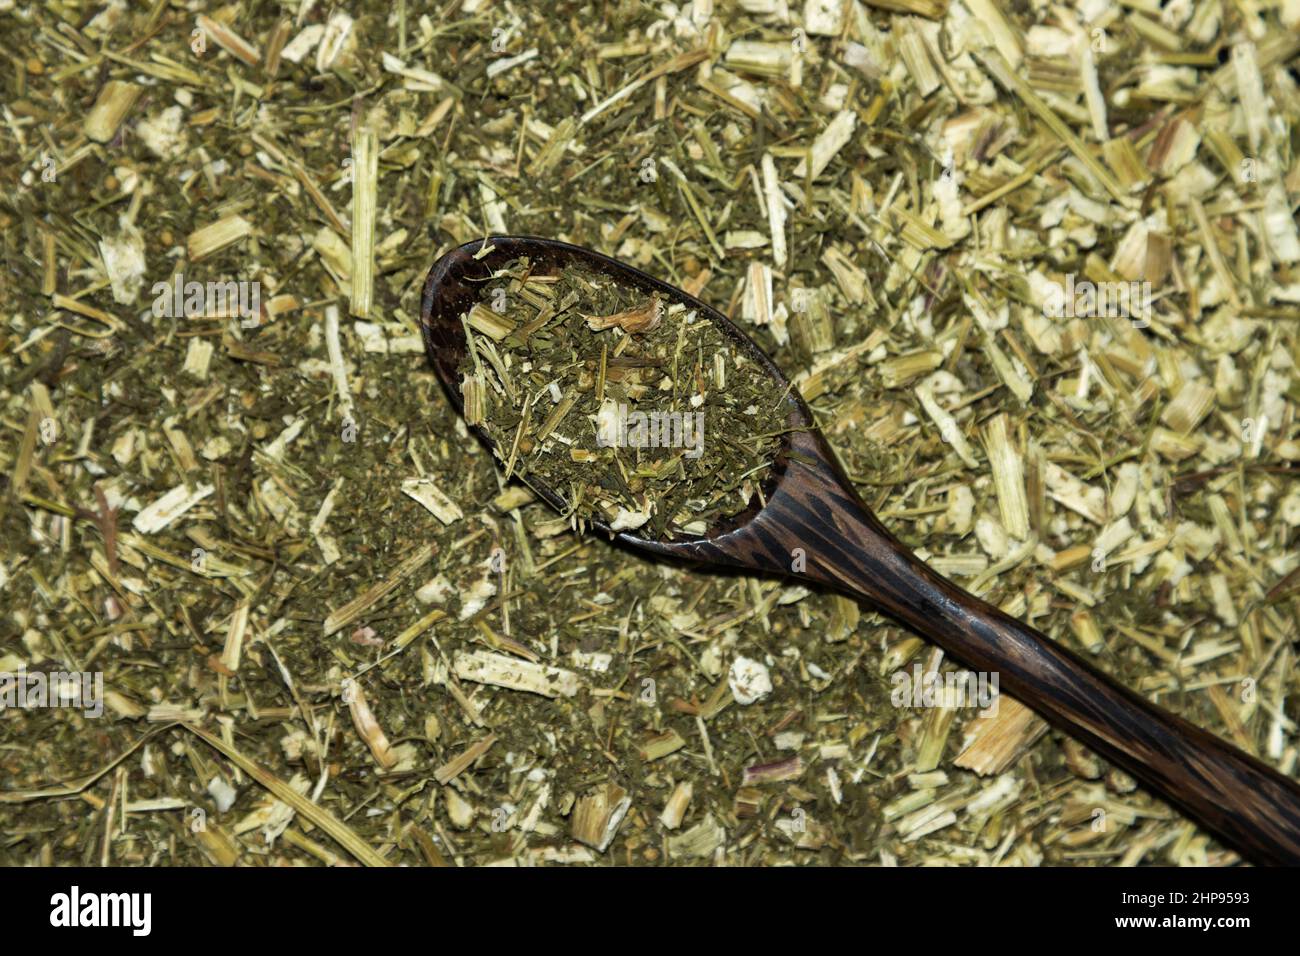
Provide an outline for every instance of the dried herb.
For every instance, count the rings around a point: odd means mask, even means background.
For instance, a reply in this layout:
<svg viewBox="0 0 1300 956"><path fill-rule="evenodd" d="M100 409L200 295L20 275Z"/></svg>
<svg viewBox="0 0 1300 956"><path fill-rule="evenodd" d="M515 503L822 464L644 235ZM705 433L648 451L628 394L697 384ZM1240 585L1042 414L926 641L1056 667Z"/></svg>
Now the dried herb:
<svg viewBox="0 0 1300 956"><path fill-rule="evenodd" d="M471 422L483 425L508 473L541 483L562 496L575 520L601 519L614 531L631 531L655 539L704 534L713 522L744 510L770 469L783 423L783 388L719 328L685 303L623 287L606 275L573 267L546 275L524 258L510 262L484 283L479 302L463 317L470 346L462 367L462 393Z"/></svg>

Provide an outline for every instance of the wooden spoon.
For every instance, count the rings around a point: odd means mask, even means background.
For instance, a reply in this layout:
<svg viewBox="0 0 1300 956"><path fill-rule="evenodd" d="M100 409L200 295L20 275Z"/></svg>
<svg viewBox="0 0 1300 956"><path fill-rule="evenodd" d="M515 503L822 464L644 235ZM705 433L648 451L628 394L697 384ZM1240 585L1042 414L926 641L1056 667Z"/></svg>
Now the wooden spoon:
<svg viewBox="0 0 1300 956"><path fill-rule="evenodd" d="M613 533L599 521L591 524L629 546L663 556L814 581L867 600L974 670L998 674L999 686L1065 732L1117 764L1253 862L1274 865L1300 865L1300 785L1215 736L1159 708L1027 624L970 595L929 568L887 530L861 500L820 433L805 402L763 351L723 315L691 296L611 258L578 246L532 237L495 236L460 246L443 256L430 271L422 293L422 328L428 356L457 408L462 408L457 368L467 352L462 317L478 299L485 279L510 260L527 255L536 271L550 275L570 265L601 273L648 295L657 292L683 302L714 323L788 391L785 409L792 431L778 455L762 506L757 503L693 540L647 541L628 533ZM527 483L557 510L566 504L556 492L530 477Z"/></svg>

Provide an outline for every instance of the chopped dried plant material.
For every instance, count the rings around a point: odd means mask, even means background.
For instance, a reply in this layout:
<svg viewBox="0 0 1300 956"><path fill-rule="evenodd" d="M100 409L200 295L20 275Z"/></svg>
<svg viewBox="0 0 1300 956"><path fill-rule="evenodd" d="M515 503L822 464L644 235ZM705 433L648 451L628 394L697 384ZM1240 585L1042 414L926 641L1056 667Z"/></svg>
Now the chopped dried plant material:
<svg viewBox="0 0 1300 956"><path fill-rule="evenodd" d="M328 637L357 620L360 616L389 595L436 554L438 549L437 543L430 543L417 548L405 559L393 569L385 579L360 594L327 617L324 622L324 636Z"/></svg>
<svg viewBox="0 0 1300 956"><path fill-rule="evenodd" d="M617 327L628 333L643 334L651 331L657 327L662 320L665 304L660 296L652 295L647 303L643 306L604 316L584 316L589 330L598 331Z"/></svg>
<svg viewBox="0 0 1300 956"><path fill-rule="evenodd" d="M494 745L497 739L496 734L489 734L467 747L458 755L435 770L433 775L437 782L445 785L467 770Z"/></svg>
<svg viewBox="0 0 1300 956"><path fill-rule="evenodd" d="M121 125L143 91L143 87L123 81L111 80L103 86L95 103L85 117L84 128L85 135L92 140L101 143L106 143L113 139Z"/></svg>
<svg viewBox="0 0 1300 956"><path fill-rule="evenodd" d="M663 733L652 735L643 742L640 749L641 758L647 762L657 760L668 756L684 747L686 742L677 731L671 729Z"/></svg>
<svg viewBox="0 0 1300 956"><path fill-rule="evenodd" d="M683 781L678 783L664 806L659 818L662 824L669 830L675 830L680 826L685 816L693 795L694 789L691 783Z"/></svg>
<svg viewBox="0 0 1300 956"><path fill-rule="evenodd" d="M726 829L711 814L699 823L687 830L669 837L667 843L670 859L686 860L708 858L726 842Z"/></svg>
<svg viewBox="0 0 1300 956"><path fill-rule="evenodd" d="M152 534L163 530L214 492L214 485L203 485L193 488L182 484L173 488L167 493L139 511L133 519L133 527L142 534Z"/></svg>
<svg viewBox="0 0 1300 956"><path fill-rule="evenodd" d="M373 295L375 266L375 236L378 195L378 137L372 129L357 129L352 141L353 177L351 255L351 288L350 311L353 316L366 319L371 313Z"/></svg>
<svg viewBox="0 0 1300 956"><path fill-rule="evenodd" d="M261 56L258 50L241 37L227 25L201 13L195 20L200 30L215 41L217 45L249 66L255 67L261 64Z"/></svg>
<svg viewBox="0 0 1300 956"><path fill-rule="evenodd" d="M398 759L392 747L369 706L363 691L355 681L351 681L344 687L344 697L357 732L368 746L377 763L384 769L390 769L396 765Z"/></svg>
<svg viewBox="0 0 1300 956"><path fill-rule="evenodd" d="M1018 701L1004 695L999 697L996 713L979 716L966 726L964 746L954 762L955 766L970 770L981 775L999 774L1008 769L1047 729L1046 723Z"/></svg>
<svg viewBox="0 0 1300 956"><path fill-rule="evenodd" d="M241 216L232 214L191 233L187 241L190 261L198 262L211 256L251 234L253 226Z"/></svg>
<svg viewBox="0 0 1300 956"><path fill-rule="evenodd" d="M446 526L460 520L464 517L462 510L437 485L432 478L419 478L402 481L402 492L417 501Z"/></svg>
<svg viewBox="0 0 1300 956"><path fill-rule="evenodd" d="M577 694L580 686L578 676L573 672L488 652L459 653L454 660L454 669L457 677L470 682L490 684L505 688L533 693L548 697L571 697Z"/></svg>
<svg viewBox="0 0 1300 956"><path fill-rule="evenodd" d="M797 754L788 758L770 763L750 766L744 769L743 780L745 784L764 783L770 783L793 780L801 777L805 769L801 756Z"/></svg>
<svg viewBox="0 0 1300 956"><path fill-rule="evenodd" d="M631 800L624 789L613 783L607 783L596 787L577 800L572 813L571 833L574 839L603 854L614 838L631 806Z"/></svg>
<svg viewBox="0 0 1300 956"><path fill-rule="evenodd" d="M642 537L661 539L702 534L712 523L743 511L768 473L784 427L784 395L758 363L687 305L619 286L605 275L574 268L547 276L522 259L502 267L483 287L480 299L464 318L471 348L462 368L462 395L470 421L482 423L507 471L558 492L576 519L604 521L612 531L635 531ZM544 416L536 410L554 405Z"/></svg>

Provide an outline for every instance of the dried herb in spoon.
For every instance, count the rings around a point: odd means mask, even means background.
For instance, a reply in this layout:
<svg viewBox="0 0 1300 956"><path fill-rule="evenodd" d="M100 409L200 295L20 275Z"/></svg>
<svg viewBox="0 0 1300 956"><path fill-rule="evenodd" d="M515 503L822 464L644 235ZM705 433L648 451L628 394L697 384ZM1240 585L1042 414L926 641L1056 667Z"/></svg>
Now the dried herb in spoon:
<svg viewBox="0 0 1300 956"><path fill-rule="evenodd" d="M480 299L463 318L469 346L460 370L466 420L485 429L508 473L542 482L564 498L575 522L598 519L613 529L656 541L703 534L714 521L743 511L770 469L784 423L781 387L717 327L680 301L622 286L601 273L570 267L545 275L523 257L507 264L484 283Z"/></svg>

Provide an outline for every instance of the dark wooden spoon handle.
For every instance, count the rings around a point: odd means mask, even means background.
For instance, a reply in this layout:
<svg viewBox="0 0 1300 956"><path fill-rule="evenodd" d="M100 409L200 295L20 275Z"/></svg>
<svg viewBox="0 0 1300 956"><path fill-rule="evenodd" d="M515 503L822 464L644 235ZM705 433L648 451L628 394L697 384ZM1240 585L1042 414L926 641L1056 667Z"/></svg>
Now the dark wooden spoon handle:
<svg viewBox="0 0 1300 956"><path fill-rule="evenodd" d="M818 433L808 432L791 442L795 454L774 494L756 520L741 531L701 545L701 558L790 574L802 548L806 576L866 598L973 669L998 674L999 690L1003 689L1067 733L1119 765L1256 864L1300 865L1300 785L1217 737L1158 707L1025 623L968 594L926 566L884 528L850 488Z"/></svg>

